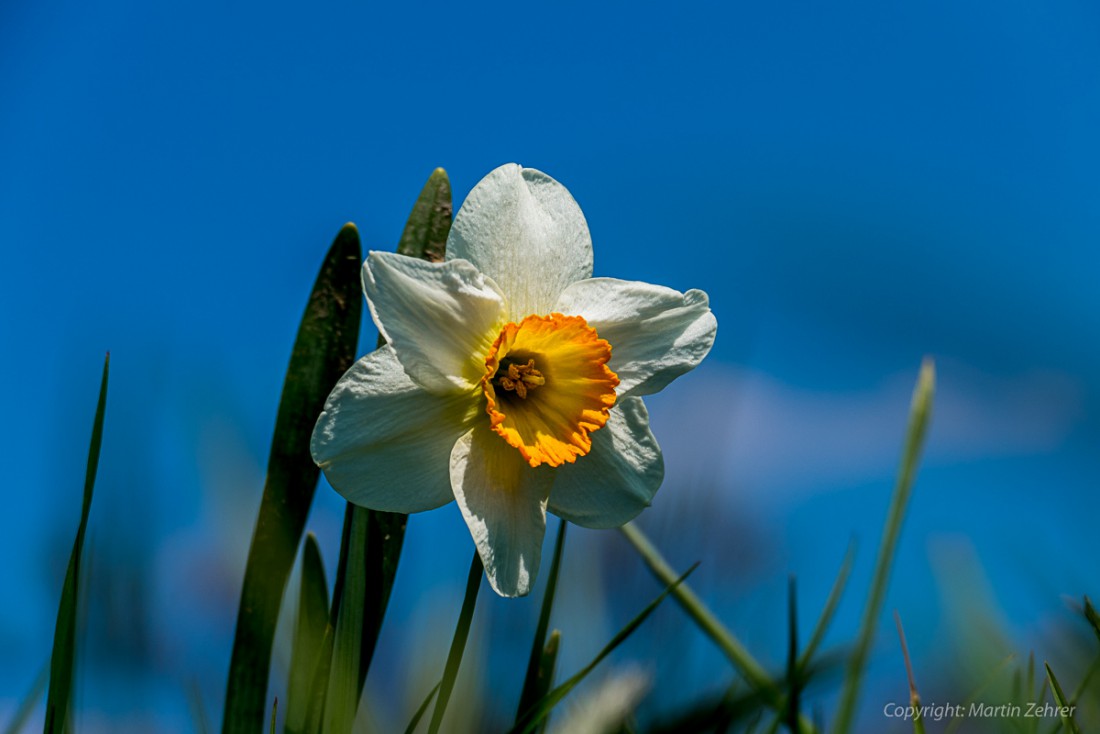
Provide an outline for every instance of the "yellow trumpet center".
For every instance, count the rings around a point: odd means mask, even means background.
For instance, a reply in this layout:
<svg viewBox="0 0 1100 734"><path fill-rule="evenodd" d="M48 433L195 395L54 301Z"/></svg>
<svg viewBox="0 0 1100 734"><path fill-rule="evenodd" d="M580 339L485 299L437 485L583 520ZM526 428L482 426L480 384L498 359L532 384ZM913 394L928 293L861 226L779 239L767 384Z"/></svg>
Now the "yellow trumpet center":
<svg viewBox="0 0 1100 734"><path fill-rule="evenodd" d="M606 425L609 410L614 404L618 376L607 366L612 349L582 317L554 313L547 316L528 316L519 323L507 323L494 342L485 360L486 370L481 383L492 428L510 445L517 449L533 468L541 465L560 466L588 453L592 447L590 433Z"/></svg>

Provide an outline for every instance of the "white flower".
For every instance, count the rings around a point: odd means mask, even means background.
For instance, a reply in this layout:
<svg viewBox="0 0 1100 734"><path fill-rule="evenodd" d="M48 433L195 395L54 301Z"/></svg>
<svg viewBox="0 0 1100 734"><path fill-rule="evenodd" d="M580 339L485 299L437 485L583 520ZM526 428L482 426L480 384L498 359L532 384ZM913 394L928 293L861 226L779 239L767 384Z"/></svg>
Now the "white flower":
<svg viewBox="0 0 1100 734"><path fill-rule="evenodd" d="M539 566L547 510L577 525L602 529L622 525L648 506L663 478L663 460L640 396L657 392L705 358L717 328L706 294L607 278L592 278L592 245L585 218L567 190L544 173L510 164L492 171L473 189L457 214L448 238L445 263L432 263L391 253L370 252L363 268L363 284L372 317L388 344L358 361L336 384L314 429L311 452L333 487L350 502L377 510L406 513L430 510L457 499L494 590L506 597L529 593Z"/></svg>

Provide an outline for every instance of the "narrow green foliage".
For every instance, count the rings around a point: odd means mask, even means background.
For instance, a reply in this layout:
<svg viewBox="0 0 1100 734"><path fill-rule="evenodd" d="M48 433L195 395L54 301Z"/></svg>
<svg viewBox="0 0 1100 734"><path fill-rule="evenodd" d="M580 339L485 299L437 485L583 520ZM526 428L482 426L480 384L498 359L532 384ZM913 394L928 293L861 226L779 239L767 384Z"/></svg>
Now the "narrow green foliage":
<svg viewBox="0 0 1100 734"><path fill-rule="evenodd" d="M450 182L444 169L438 167L431 175L421 192L410 216L397 247L397 253L436 262L444 260L446 243L452 220L453 205Z"/></svg>
<svg viewBox="0 0 1100 734"><path fill-rule="evenodd" d="M316 538L312 533L308 533L303 548L301 578L297 615L292 646L286 706L285 731L289 734L304 734L313 672L316 668L329 615L328 594L324 568Z"/></svg>
<svg viewBox="0 0 1100 734"><path fill-rule="evenodd" d="M922 365L912 399L907 435L897 481L883 535L856 645L851 655L833 730L838 734L847 734L852 727L864 671L876 631L878 619L885 596L901 530L931 415L935 381L934 363L927 357Z"/></svg>
<svg viewBox="0 0 1100 734"><path fill-rule="evenodd" d="M525 713L512 729L511 733L531 734L538 729L540 724L553 708L593 671L595 667L634 632L664 600L672 592L699 566L697 562L683 574L675 579L652 601L644 609L622 628L596 656L593 660L572 677L552 690Z"/></svg>
<svg viewBox="0 0 1100 734"><path fill-rule="evenodd" d="M411 719L405 731L405 734L413 734L426 712L430 704L441 685L441 682L435 685L429 692Z"/></svg>
<svg viewBox="0 0 1100 734"><path fill-rule="evenodd" d="M540 698L546 695L553 685L557 667L557 663L561 642L561 634L560 630L554 630L550 635L540 658L538 676L538 689ZM549 723L549 712L543 720L539 730L544 732Z"/></svg>
<svg viewBox="0 0 1100 734"><path fill-rule="evenodd" d="M310 434L331 387L350 366L355 356L361 311L360 278L361 251L357 229L349 224L340 230L323 263L301 321L287 371L277 415L263 496L246 566L226 692L223 726L225 734L257 734L263 729L272 643L281 602L316 488L319 472L310 455Z"/></svg>
<svg viewBox="0 0 1100 734"><path fill-rule="evenodd" d="M81 515L62 590L56 623L50 668L44 734L68 731L71 712L75 666L77 613L83 549L101 448L109 372L109 352L104 363L98 400L93 425L86 470Z"/></svg>
<svg viewBox="0 0 1100 734"><path fill-rule="evenodd" d="M769 702L779 706L780 698L778 691L763 668L752 656L736 636L724 626L687 584L677 584L671 587L673 596L688 615L705 634L712 639L753 688L762 692ZM670 585L675 583L677 576L670 566L637 525L631 522L622 526L620 530L642 558L656 578L663 584Z"/></svg>
<svg viewBox="0 0 1100 734"><path fill-rule="evenodd" d="M925 730L921 710L921 701L917 687L904 631L899 613L895 610L894 616L906 670L910 695L910 705L914 711L913 724L915 734L924 734Z"/></svg>
<svg viewBox="0 0 1100 734"><path fill-rule="evenodd" d="M549 690L551 682L547 677L543 668L543 660L545 656L546 639L556 588L567 523L561 519L559 526L545 592L535 635L533 640L527 669L517 711L517 723L521 714L526 711Z"/></svg>
<svg viewBox="0 0 1100 734"><path fill-rule="evenodd" d="M1055 705L1060 709L1059 713L1066 730L1074 734L1080 734L1080 731L1075 720L1071 714L1066 712L1070 710L1071 702L1067 701L1063 690L1048 663L1044 663L1044 665Z"/></svg>
<svg viewBox="0 0 1100 734"><path fill-rule="evenodd" d="M468 636L483 572L483 566L479 555L475 549L471 565L464 600L446 663L429 727L429 734L438 734L458 673Z"/></svg>
<svg viewBox="0 0 1100 734"><path fill-rule="evenodd" d="M1099 640L1100 640L1100 614L1098 614L1090 599L1086 596L1084 599L1084 614L1088 622Z"/></svg>
<svg viewBox="0 0 1100 734"><path fill-rule="evenodd" d="M354 507L348 540L343 590L338 609L325 710L323 731L334 734L350 732L354 721L361 692L361 664L364 611L367 601L366 570L369 511Z"/></svg>
<svg viewBox="0 0 1100 734"><path fill-rule="evenodd" d="M855 545L854 540L849 546L821 614L808 642L799 659L799 668L803 670L809 666L828 629L844 591L851 572L855 556Z"/></svg>
<svg viewBox="0 0 1100 734"><path fill-rule="evenodd" d="M269 734L276 734L276 725L278 709L278 699L279 698L275 697L273 703L269 730Z"/></svg>
<svg viewBox="0 0 1100 734"><path fill-rule="evenodd" d="M48 665L44 665L28 692L23 699L6 728L4 730L5 734L17 734L22 730L46 688L49 678L50 669Z"/></svg>
<svg viewBox="0 0 1100 734"><path fill-rule="evenodd" d="M789 577L788 590L788 645L787 668L787 724L790 732L797 732L800 715L800 706L802 678L797 662L798 657L797 610L796 581L795 577L792 573Z"/></svg>
<svg viewBox="0 0 1100 734"><path fill-rule="evenodd" d="M322 731L322 724L326 705L326 701L335 633L333 624L327 624L324 633L314 669L312 674L306 711L306 722L303 730L312 734Z"/></svg>

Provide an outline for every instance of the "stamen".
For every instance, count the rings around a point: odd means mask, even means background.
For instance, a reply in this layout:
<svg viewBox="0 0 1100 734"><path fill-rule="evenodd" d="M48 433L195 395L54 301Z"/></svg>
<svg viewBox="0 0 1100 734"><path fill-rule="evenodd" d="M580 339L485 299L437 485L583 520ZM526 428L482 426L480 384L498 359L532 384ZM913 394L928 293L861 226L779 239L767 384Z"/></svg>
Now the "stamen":
<svg viewBox="0 0 1100 734"><path fill-rule="evenodd" d="M519 364L508 361L505 374L501 374L502 370L498 369L497 376L495 382L502 389L507 392L514 392L518 397L525 399L529 391L545 384L545 379L541 372L535 368L535 360L531 357L526 364Z"/></svg>

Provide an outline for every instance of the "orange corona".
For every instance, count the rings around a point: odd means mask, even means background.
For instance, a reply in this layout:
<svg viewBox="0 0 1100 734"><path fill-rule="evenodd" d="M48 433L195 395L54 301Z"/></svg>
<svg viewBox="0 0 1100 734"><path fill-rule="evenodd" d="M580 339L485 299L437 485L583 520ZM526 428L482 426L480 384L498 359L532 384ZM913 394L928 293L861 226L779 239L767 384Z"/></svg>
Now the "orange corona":
<svg viewBox="0 0 1100 734"><path fill-rule="evenodd" d="M548 316L531 315L516 323L505 324L485 359L486 370L480 384L486 399L486 410L493 430L518 451L533 468L545 464L556 467L587 454L591 448L591 433L604 426L608 419L608 412L615 402L618 377L608 366L612 347L581 317L553 313Z"/></svg>

